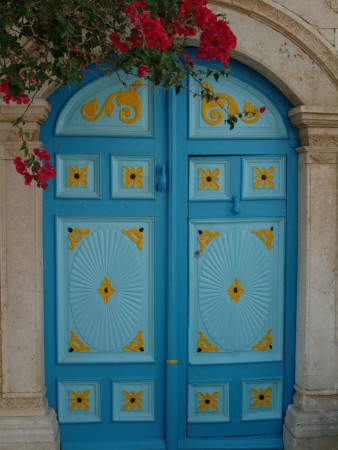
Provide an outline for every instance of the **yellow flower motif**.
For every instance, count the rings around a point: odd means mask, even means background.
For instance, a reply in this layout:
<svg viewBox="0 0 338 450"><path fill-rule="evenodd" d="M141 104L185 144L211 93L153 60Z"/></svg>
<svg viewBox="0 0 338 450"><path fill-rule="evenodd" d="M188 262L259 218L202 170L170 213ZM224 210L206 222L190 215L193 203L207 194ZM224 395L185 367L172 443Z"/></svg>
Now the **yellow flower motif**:
<svg viewBox="0 0 338 450"><path fill-rule="evenodd" d="M220 170L216 169L212 172L211 173L211 169L207 169L207 173L203 168L199 168L199 172L202 176L198 179L203 182L199 185L199 190L203 190L207 185L208 191L212 186L215 190L219 190L219 185L215 182L219 180L219 178L215 175L218 175Z"/></svg>
<svg viewBox="0 0 338 450"><path fill-rule="evenodd" d="M138 187L142 188L143 186L143 182L141 181L143 177L144 176L140 174L143 172L143 166L139 167L136 171L134 166L132 166L130 170L128 167L123 167L124 174L122 175L125 180L123 183L123 187L128 187L130 183L132 188L134 188L136 183Z"/></svg>
<svg viewBox="0 0 338 450"><path fill-rule="evenodd" d="M109 298L114 291L115 293L115 289L113 289L108 279L108 277L105 277L99 289L97 289L97 292L99 292L104 301L105 304L107 304Z"/></svg>
<svg viewBox="0 0 338 450"><path fill-rule="evenodd" d="M87 174L84 173L88 170L88 166L83 166L80 170L78 166L76 166L74 170L74 168L70 166L67 166L67 168L70 173L67 177L71 179L67 181L67 186L71 186L75 183L76 186L79 186L79 182L81 185L86 186L88 182L84 179L87 178Z"/></svg>
<svg viewBox="0 0 338 450"><path fill-rule="evenodd" d="M124 410L128 409L129 407L132 411L136 405L137 410L142 410L140 403L143 401L141 397L143 393L143 391L139 391L136 395L134 390L130 394L126 391L122 391L126 397L122 400L127 403L121 408Z"/></svg>
<svg viewBox="0 0 338 450"><path fill-rule="evenodd" d="M237 277L235 277L234 282L226 292L229 294L230 294L231 299L236 303L238 302L241 295L245 290L242 288L239 282Z"/></svg>
<svg viewBox="0 0 338 450"><path fill-rule="evenodd" d="M215 398L219 396L219 392L216 392L211 395L213 396L210 396L208 392L205 395L200 392L197 393L198 397L202 400L197 400L200 405L197 410L199 412L203 411L205 408L208 413L210 407L216 412L218 411L218 407L214 404L218 402L219 401Z"/></svg>
<svg viewBox="0 0 338 450"><path fill-rule="evenodd" d="M274 167L271 167L266 171L265 167L262 168L262 172L259 168L255 167L254 166L253 171L258 175L253 177L257 180L254 184L254 188L258 188L262 183L262 187L265 188L267 183L269 187L273 188L274 184L271 180L275 177L270 174L274 171Z"/></svg>
<svg viewBox="0 0 338 450"><path fill-rule="evenodd" d="M78 390L77 395L74 391L70 390L69 393L72 397L68 400L72 403L71 404L69 408L70 410L74 410L77 407L79 411L82 407L85 410L89 410L90 406L87 403L89 402L89 398L85 398L90 394L90 390L85 390L82 394L80 390L79 392Z"/></svg>
<svg viewBox="0 0 338 450"><path fill-rule="evenodd" d="M268 407L271 407L271 402L268 400L271 399L271 395L267 395L271 392L272 388L271 386L264 391L262 387L259 392L255 389L251 389L252 394L254 395L252 398L253 402L251 406L251 408L255 408L258 404L259 403L261 408L262 407L264 406L264 402Z"/></svg>

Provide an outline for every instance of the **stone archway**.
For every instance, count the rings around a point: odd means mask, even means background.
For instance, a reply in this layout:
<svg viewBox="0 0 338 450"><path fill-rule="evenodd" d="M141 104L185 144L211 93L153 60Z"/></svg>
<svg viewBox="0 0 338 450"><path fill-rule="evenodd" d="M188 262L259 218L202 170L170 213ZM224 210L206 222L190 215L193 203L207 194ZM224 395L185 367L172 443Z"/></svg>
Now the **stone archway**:
<svg viewBox="0 0 338 450"><path fill-rule="evenodd" d="M294 404L289 407L285 420L284 441L285 449L308 448L333 448L337 431L337 390L335 384L335 336L336 322L335 315L337 248L337 184L338 118L336 80L334 74L338 64L332 46L310 25L293 12L273 0L220 0L211 2L211 7L225 12L238 39L238 47L233 57L255 69L277 86L295 106L289 113L291 122L298 128L301 145L297 150L299 154L298 273L298 287L295 391ZM43 300L41 240L42 228L42 194L35 188L26 188L16 174L11 160L18 152L18 140L9 122L19 115L23 107L7 105L1 101L0 106L1 235L0 254L1 277L0 394L0 449L14 448L21 449L59 449L59 436L55 412L48 407L44 384L44 353L43 334ZM49 106L46 100L51 91L45 90L33 103L26 115L26 126L31 135L31 148L43 145L39 141L39 126L48 118Z"/></svg>

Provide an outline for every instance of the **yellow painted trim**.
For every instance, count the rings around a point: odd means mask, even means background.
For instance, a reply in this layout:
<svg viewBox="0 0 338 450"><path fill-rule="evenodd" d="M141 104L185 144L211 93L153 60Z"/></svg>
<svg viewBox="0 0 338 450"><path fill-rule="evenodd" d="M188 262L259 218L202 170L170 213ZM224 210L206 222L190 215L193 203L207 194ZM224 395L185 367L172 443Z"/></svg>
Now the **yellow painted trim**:
<svg viewBox="0 0 338 450"><path fill-rule="evenodd" d="M227 102L227 106L226 110L229 116L239 115L241 112L237 104L233 98L229 95L222 93L218 93L214 94L213 89L207 82L201 83L201 87L207 89L210 94L218 98L217 100L212 100L208 102L205 98L202 100L201 111L202 117L205 122L210 125L217 125L223 120L223 109L225 109L225 101ZM244 106L242 111L243 115L239 117L241 121L249 124L258 121L260 114L259 109L255 107L252 103L246 102L244 99ZM222 109L222 110L214 109L211 110L208 117L208 111L212 108L216 108L218 107Z"/></svg>
<svg viewBox="0 0 338 450"><path fill-rule="evenodd" d="M71 245L70 244L69 250L73 250L74 249L76 244L82 239L84 235L88 234L90 231L90 229L84 230L83 230L79 228L75 228L69 233L68 237Z"/></svg>
<svg viewBox="0 0 338 450"><path fill-rule="evenodd" d="M272 249L273 248L271 242L272 244L273 236L273 230L271 229L263 229L259 230L252 230L252 233L259 236L260 239L266 244L268 249Z"/></svg>
<svg viewBox="0 0 338 450"><path fill-rule="evenodd" d="M169 363L176 363L179 361L177 360L168 360L167 358L166 362Z"/></svg>
<svg viewBox="0 0 338 450"><path fill-rule="evenodd" d="M128 91L118 91L109 95L104 102L103 106L97 115L95 115L99 107L97 103L97 97L82 106L81 110L81 114L84 119L88 121L96 121L105 113L111 118L114 108L113 100L117 98L117 106L128 105L119 111L119 117L121 121L127 124L133 124L140 118L141 112L141 104L139 96L135 88L142 85L141 80L135 80L130 87ZM134 118L130 119L129 118L132 114L131 106L135 112Z"/></svg>
<svg viewBox="0 0 338 450"><path fill-rule="evenodd" d="M128 350L135 351L133 352L140 350L143 346L144 342L142 336L143 330L139 330L135 338L127 345L122 347L122 349L123 351Z"/></svg>
<svg viewBox="0 0 338 450"><path fill-rule="evenodd" d="M231 299L236 303L239 301L241 294L245 291L240 284L237 277L235 277L234 280L234 282L226 292L230 295Z"/></svg>
<svg viewBox="0 0 338 450"><path fill-rule="evenodd" d="M212 239L220 234L220 231L212 232L209 230L205 230L199 235L198 240L198 241L200 245L200 252L204 252L203 251L205 247Z"/></svg>
<svg viewBox="0 0 338 450"><path fill-rule="evenodd" d="M254 349L258 349L264 351L268 349L272 343L272 338L270 332L271 334L272 329L270 327L266 333L256 344L251 347L252 351Z"/></svg>
<svg viewBox="0 0 338 450"><path fill-rule="evenodd" d="M204 336L202 332L198 332L199 335L198 344L197 344L199 349L204 352L208 352L213 350L217 352L218 350L218 348L212 345L208 339Z"/></svg>
<svg viewBox="0 0 338 450"><path fill-rule="evenodd" d="M140 250L144 249L142 247L143 235L141 231L139 229L135 228L132 228L128 230L122 229L122 233L126 234L137 246L139 250Z"/></svg>

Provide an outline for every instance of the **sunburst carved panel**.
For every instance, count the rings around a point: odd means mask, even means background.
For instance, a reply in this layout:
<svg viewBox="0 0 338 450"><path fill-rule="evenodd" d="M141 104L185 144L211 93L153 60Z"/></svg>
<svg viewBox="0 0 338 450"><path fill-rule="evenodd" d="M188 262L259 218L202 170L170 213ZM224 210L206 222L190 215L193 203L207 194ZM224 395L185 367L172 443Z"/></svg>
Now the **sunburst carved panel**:
<svg viewBox="0 0 338 450"><path fill-rule="evenodd" d="M140 315L144 288L138 255L131 242L116 230L102 229L89 235L77 253L72 266L70 277L70 304L76 326L89 345L98 350L105 351L118 351L130 340ZM114 291L106 302L102 301L98 288L100 288L102 281L106 276L108 278Z"/></svg>
<svg viewBox="0 0 338 450"><path fill-rule="evenodd" d="M203 322L209 334L218 345L229 351L234 351L247 347L260 333L268 316L271 302L272 284L271 268L270 268L265 249L246 232L227 231L223 233L217 241L212 242L207 250L201 269L198 291L200 310ZM237 276L244 290L237 302L232 301L227 291Z"/></svg>

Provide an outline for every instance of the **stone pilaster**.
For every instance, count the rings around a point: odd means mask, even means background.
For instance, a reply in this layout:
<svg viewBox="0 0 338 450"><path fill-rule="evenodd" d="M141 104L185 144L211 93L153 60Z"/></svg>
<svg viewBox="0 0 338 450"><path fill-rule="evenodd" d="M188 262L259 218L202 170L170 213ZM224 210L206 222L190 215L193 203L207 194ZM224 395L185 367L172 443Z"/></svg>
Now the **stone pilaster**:
<svg viewBox="0 0 338 450"><path fill-rule="evenodd" d="M37 187L24 185L22 176L16 173L12 158L20 154L20 140L10 121L17 117L27 108L23 106L8 106L0 101L0 266L1 270L0 329L0 449L31 450L39 449L54 450L59 448L59 434L55 411L48 406L45 394L44 371L43 332L42 234L42 193ZM25 116L25 128L30 134L29 147L42 147L38 141L39 127L47 118L50 108L45 100L40 99L33 102Z"/></svg>
<svg viewBox="0 0 338 450"><path fill-rule="evenodd" d="M336 449L338 434L337 344L336 340L337 326L336 306L337 290L337 243L338 223L337 219L338 143L338 109L332 108L301 106L290 110L289 115L291 121L298 129L302 147L298 148L299 158L299 203L298 216L299 224L297 302L296 369L294 403L288 407L285 419L284 432L284 450Z"/></svg>

